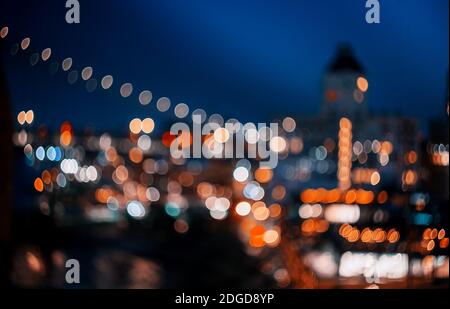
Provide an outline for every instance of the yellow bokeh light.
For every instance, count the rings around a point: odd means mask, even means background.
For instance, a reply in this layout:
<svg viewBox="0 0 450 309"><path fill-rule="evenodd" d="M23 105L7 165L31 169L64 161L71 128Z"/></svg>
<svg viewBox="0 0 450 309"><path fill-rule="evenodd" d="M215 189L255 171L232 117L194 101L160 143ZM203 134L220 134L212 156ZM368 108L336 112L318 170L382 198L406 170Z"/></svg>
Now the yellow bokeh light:
<svg viewBox="0 0 450 309"><path fill-rule="evenodd" d="M147 119L142 120L141 125L142 131L145 133L149 134L153 131L155 127L155 123L154 123L153 119L149 118L145 118Z"/></svg>
<svg viewBox="0 0 450 309"><path fill-rule="evenodd" d="M272 245L276 243L279 239L279 233L275 230L268 230L264 233L263 238L263 239L267 244Z"/></svg>
<svg viewBox="0 0 450 309"><path fill-rule="evenodd" d="M279 217L281 215L282 211L282 209L280 205L278 204L272 204L269 208L270 213L270 217L275 218Z"/></svg>
<svg viewBox="0 0 450 309"><path fill-rule="evenodd" d="M255 209L253 211L254 218L259 221L263 221L267 219L269 217L270 213L269 209L267 207L263 206L264 207L258 207Z"/></svg>
<svg viewBox="0 0 450 309"><path fill-rule="evenodd" d="M370 179L371 185L375 186L375 185L379 184L379 183L381 179L379 172L376 172L372 173L372 174Z"/></svg>
<svg viewBox="0 0 450 309"><path fill-rule="evenodd" d="M217 128L214 132L214 138L216 142L220 143L224 143L228 141L230 137L230 135L229 131L225 128Z"/></svg>
<svg viewBox="0 0 450 309"><path fill-rule="evenodd" d="M142 150L137 147L133 147L129 152L129 157L132 162L137 164L138 163L142 162L143 158L143 155Z"/></svg>
<svg viewBox="0 0 450 309"><path fill-rule="evenodd" d="M443 229L441 229L438 234L438 239L440 240L444 238L446 234L445 230Z"/></svg>
<svg viewBox="0 0 450 309"><path fill-rule="evenodd" d="M44 188L44 184L42 180L40 179L42 178L36 178L34 182L34 188L39 192L43 192Z"/></svg>
<svg viewBox="0 0 450 309"><path fill-rule="evenodd" d="M8 34L9 30L10 29L6 26L4 27L0 30L0 38L4 39Z"/></svg>
<svg viewBox="0 0 450 309"><path fill-rule="evenodd" d="M251 205L247 202L244 201L237 204L235 210L237 214L241 216L245 216L249 214L251 210Z"/></svg>
<svg viewBox="0 0 450 309"><path fill-rule="evenodd" d="M18 123L21 125L23 125L25 122L26 117L26 113L23 111L22 111L18 114L17 119Z"/></svg>
<svg viewBox="0 0 450 309"><path fill-rule="evenodd" d="M140 119L136 118L132 120L131 121L129 125L130 132L132 132L134 134L139 134L141 132L142 128L142 121Z"/></svg>
<svg viewBox="0 0 450 309"><path fill-rule="evenodd" d="M271 181L273 176L273 173L271 169L265 168L260 168L255 171L255 178L258 182L263 183L267 183Z"/></svg>
<svg viewBox="0 0 450 309"><path fill-rule="evenodd" d="M60 141L61 145L65 146L69 146L71 144L72 138L72 133L71 135L70 131L63 131L60 137Z"/></svg>
<svg viewBox="0 0 450 309"><path fill-rule="evenodd" d="M365 92L368 90L369 84L366 78L365 78L361 76L357 80L357 86L360 91Z"/></svg>
<svg viewBox="0 0 450 309"><path fill-rule="evenodd" d="M275 152L279 153L285 151L287 147L287 143L285 139L282 137L278 136L271 138L269 145L270 143L270 149Z"/></svg>
<svg viewBox="0 0 450 309"><path fill-rule="evenodd" d="M25 120L27 124L31 124L34 120L34 114L33 110L30 110L26 112L25 116Z"/></svg>

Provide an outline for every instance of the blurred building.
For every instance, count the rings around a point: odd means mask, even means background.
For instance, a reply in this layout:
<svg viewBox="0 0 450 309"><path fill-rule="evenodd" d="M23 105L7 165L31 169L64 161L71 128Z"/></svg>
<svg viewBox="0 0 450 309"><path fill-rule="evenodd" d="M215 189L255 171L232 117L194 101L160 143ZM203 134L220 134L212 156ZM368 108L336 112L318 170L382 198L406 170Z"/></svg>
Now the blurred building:
<svg viewBox="0 0 450 309"><path fill-rule="evenodd" d="M445 256L448 240L445 235L449 222L442 217L449 212L440 206L448 202L448 121L447 116L431 124L429 141L426 152L422 151L423 139L418 119L398 115L377 115L370 110L368 99L370 79L348 45L341 45L326 71L323 80L323 99L319 113L315 116L296 117L296 130L290 130L289 117L281 121L289 147L289 155L280 162L281 175L291 192L300 192L300 205L297 213L298 195L290 194L296 206L291 207L291 223L296 224L299 215L301 219L301 235L299 249L308 264L319 278L319 286L363 285L371 282L389 284L389 280L422 277L430 278L432 272L442 273L449 261ZM325 218L330 226L321 230L316 227L324 222L320 218ZM401 285L405 287L416 284L409 281L402 281ZM327 280L337 276L341 279L330 284Z"/></svg>
<svg viewBox="0 0 450 309"><path fill-rule="evenodd" d="M412 189L417 183L417 176L416 165L420 148L419 124L416 119L400 116L376 115L370 111L368 103L369 80L363 68L354 55L350 47L342 44L338 49L337 53L326 71L323 81L323 99L320 112L316 117L297 117L298 131L303 139L305 149L323 146L327 151L327 158L339 164L339 139L340 123L343 118L348 119L351 125L349 140L351 145L350 180L352 186L376 189L388 186L406 189ZM335 179L330 178L327 187L336 186Z"/></svg>

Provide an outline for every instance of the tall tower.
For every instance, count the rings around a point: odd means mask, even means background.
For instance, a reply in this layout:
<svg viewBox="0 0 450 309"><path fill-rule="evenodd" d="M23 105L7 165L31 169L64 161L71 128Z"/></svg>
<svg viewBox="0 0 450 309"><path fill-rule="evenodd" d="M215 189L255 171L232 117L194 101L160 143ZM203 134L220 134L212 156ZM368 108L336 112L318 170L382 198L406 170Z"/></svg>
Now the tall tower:
<svg viewBox="0 0 450 309"><path fill-rule="evenodd" d="M353 122L357 122L364 119L367 115L367 103L366 97L369 86L362 67L356 59L350 47L345 44L341 44L338 48L336 55L329 66L325 76L323 84L324 88L324 95L322 107L322 115L331 121L339 121L343 116L349 119Z"/></svg>

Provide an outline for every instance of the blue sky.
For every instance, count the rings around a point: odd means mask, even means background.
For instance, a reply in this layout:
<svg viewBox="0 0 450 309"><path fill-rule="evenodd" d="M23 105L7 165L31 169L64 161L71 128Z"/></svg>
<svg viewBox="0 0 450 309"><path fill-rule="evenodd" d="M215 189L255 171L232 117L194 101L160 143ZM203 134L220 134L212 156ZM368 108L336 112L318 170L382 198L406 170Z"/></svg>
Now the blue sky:
<svg viewBox="0 0 450 309"><path fill-rule="evenodd" d="M22 1L4 0L0 5L0 26L7 25L11 28L6 47L28 35L32 38L31 48L52 47L55 59L61 60L69 56L74 58L76 67L93 66L95 78L109 73L115 76L117 83L132 82L137 90L150 89L155 97L168 96L174 102L185 102L194 108L201 107L209 113L220 113L226 117L235 117L247 121L268 121L273 116L314 114L321 104L321 80L339 42L351 43L370 80L369 108L376 113L397 113L426 120L442 115L446 91L448 68L448 0L381 0L381 25L370 25L365 22L365 0L318 1L294 0L273 1L263 0L188 0L81 1L81 25L67 25L64 20L65 10L63 1ZM98 130L126 129L128 121L135 117L151 116L162 123L171 117L157 112L153 104L144 108L137 103L137 94L125 100L118 95L118 86L109 92L97 90L92 94L85 91L81 81L73 86L67 85L65 73L49 76L47 67L43 65L31 68L23 56L12 57L4 50L1 57L6 66L15 111L34 107L39 121L57 125L66 120L71 120L77 126L89 125Z"/></svg>

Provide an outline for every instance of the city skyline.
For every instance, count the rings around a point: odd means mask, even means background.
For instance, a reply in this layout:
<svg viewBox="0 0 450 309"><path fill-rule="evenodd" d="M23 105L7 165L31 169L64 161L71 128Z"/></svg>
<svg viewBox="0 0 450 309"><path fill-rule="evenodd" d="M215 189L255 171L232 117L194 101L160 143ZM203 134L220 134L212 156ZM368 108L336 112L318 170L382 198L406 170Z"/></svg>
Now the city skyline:
<svg viewBox="0 0 450 309"><path fill-rule="evenodd" d="M269 1L144 0L131 2L83 1L47 1L0 2L0 173L5 181L0 193L0 285L13 288L100 289L211 288L286 289L438 289L449 287L449 210L448 11L448 1L388 1L375 0ZM364 4L380 5L381 23L370 23ZM66 15L69 3L81 6L81 23L71 23Z"/></svg>

